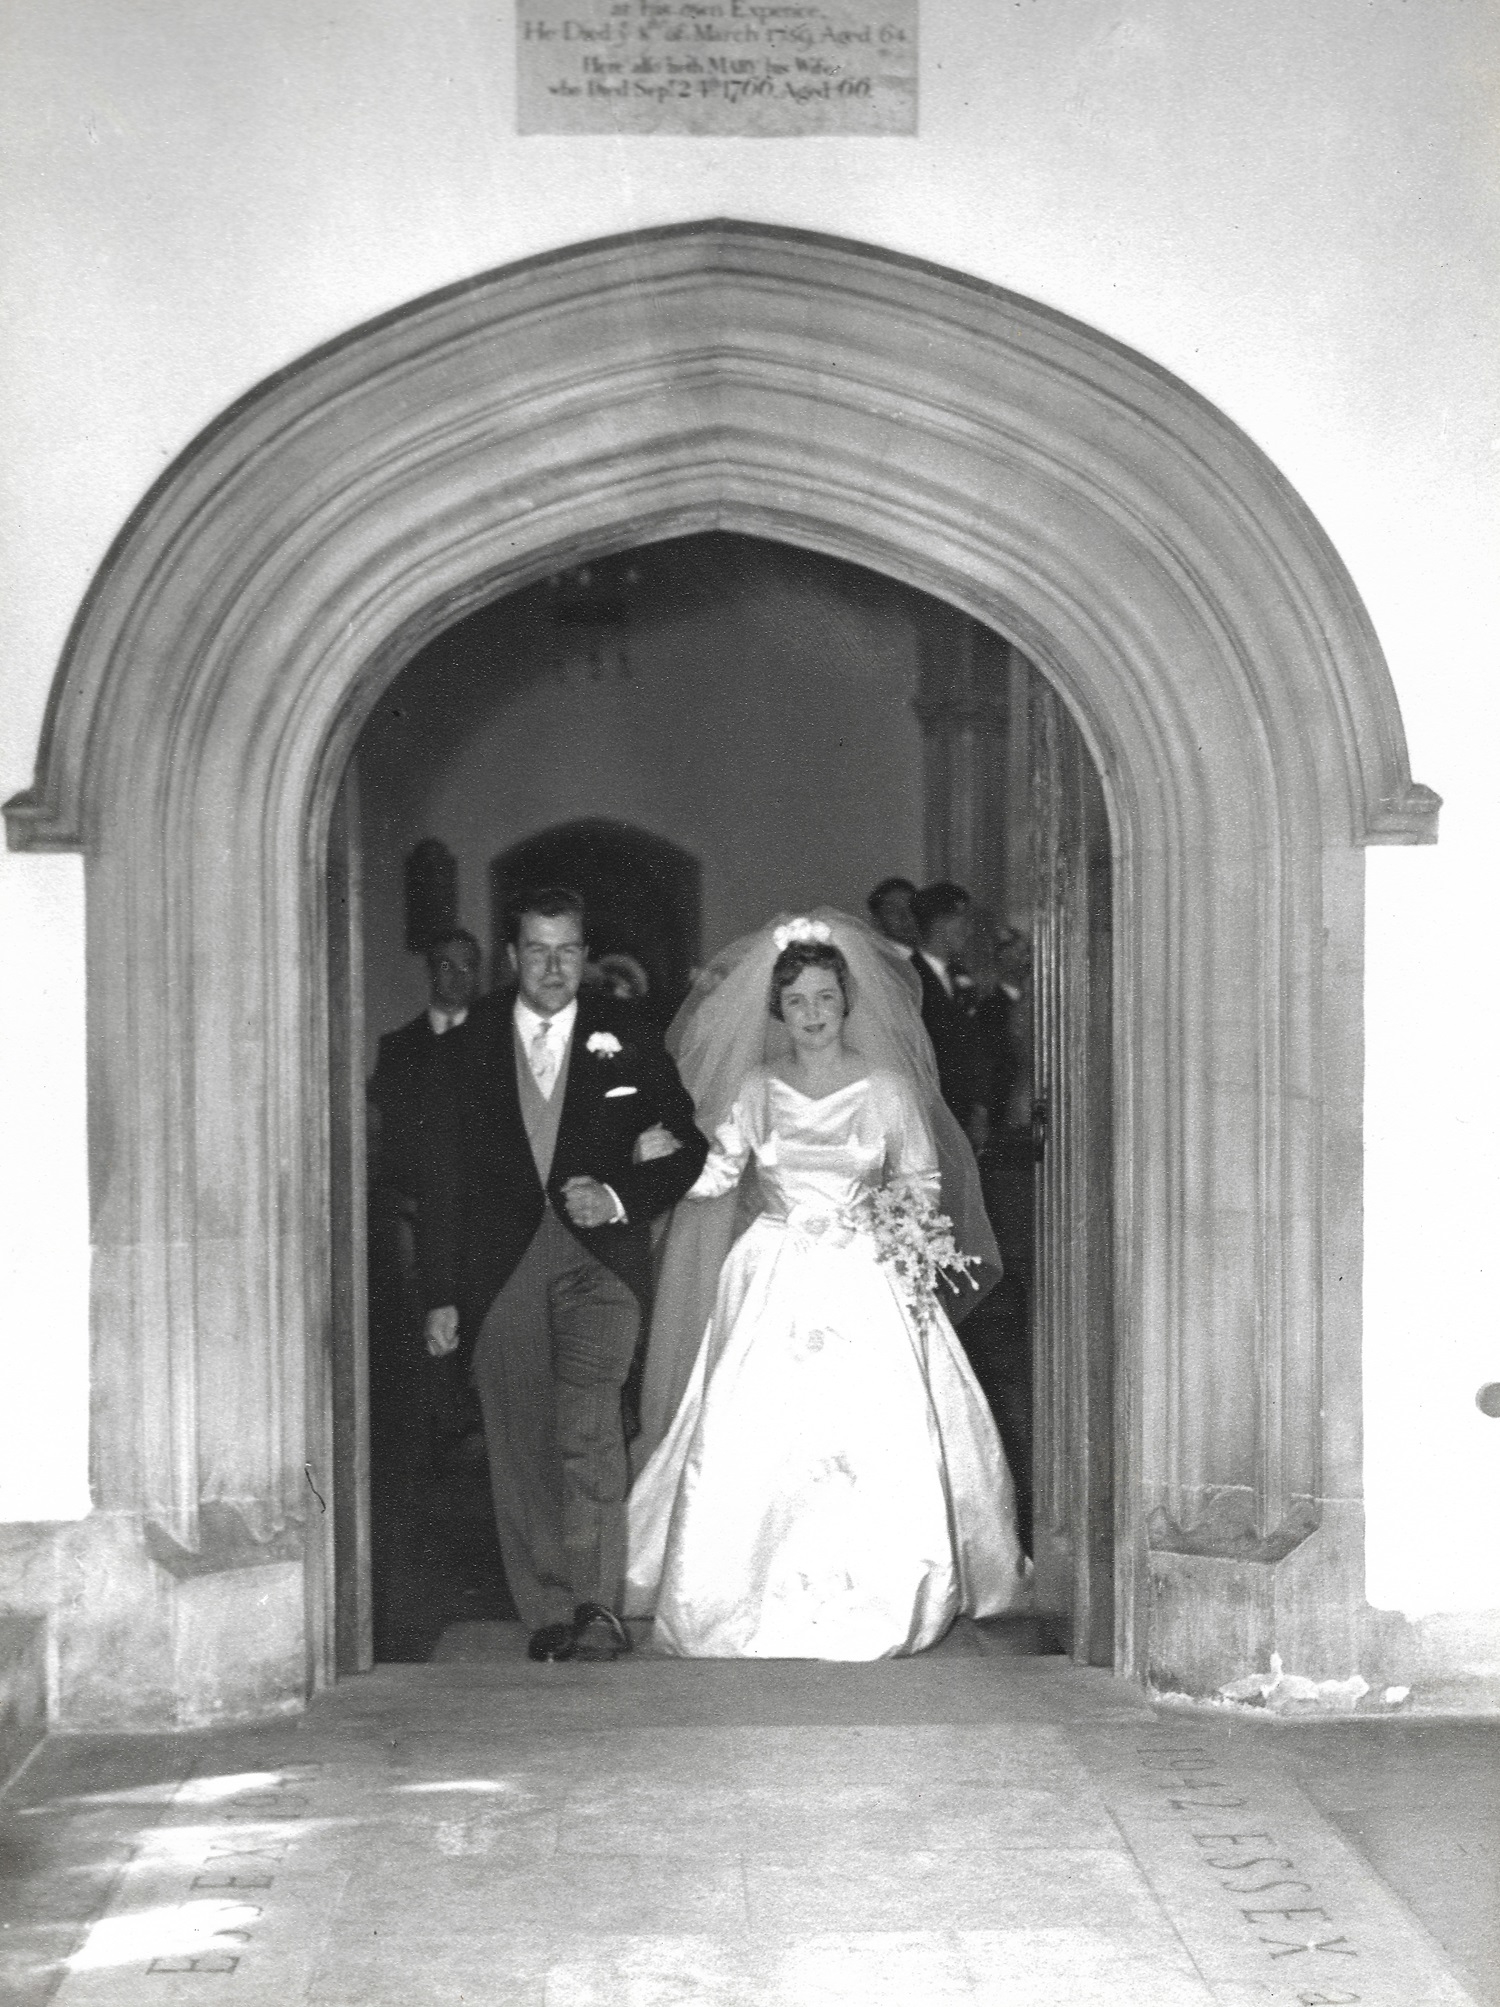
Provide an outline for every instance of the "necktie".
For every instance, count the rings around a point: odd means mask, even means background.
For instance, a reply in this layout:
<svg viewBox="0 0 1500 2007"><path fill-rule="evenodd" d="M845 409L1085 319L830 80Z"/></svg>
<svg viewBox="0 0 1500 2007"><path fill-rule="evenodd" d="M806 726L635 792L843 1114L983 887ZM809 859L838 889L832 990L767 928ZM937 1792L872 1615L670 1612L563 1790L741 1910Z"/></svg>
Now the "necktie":
<svg viewBox="0 0 1500 2007"><path fill-rule="evenodd" d="M558 1073L558 1057L551 1042L551 1022L543 1022L534 1034L530 1054L530 1064L538 1087L544 1098L550 1098Z"/></svg>

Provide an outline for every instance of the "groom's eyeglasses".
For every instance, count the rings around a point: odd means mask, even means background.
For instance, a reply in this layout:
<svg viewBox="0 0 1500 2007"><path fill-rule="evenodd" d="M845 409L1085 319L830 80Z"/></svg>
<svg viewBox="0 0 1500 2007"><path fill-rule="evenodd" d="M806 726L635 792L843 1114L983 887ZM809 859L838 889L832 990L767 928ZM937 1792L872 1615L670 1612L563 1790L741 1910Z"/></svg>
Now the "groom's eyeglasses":
<svg viewBox="0 0 1500 2007"><path fill-rule="evenodd" d="M585 957L585 948L581 945L568 945L551 948L535 944L530 944L519 949L519 959L530 968L545 969L555 966L559 968L573 968L581 965Z"/></svg>

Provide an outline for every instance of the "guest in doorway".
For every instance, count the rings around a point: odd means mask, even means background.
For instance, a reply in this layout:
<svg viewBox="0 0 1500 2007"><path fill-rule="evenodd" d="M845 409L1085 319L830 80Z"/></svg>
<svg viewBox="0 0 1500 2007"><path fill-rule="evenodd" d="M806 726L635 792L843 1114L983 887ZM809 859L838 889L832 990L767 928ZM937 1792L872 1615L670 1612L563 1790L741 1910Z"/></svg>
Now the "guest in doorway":
<svg viewBox="0 0 1500 2007"><path fill-rule="evenodd" d="M937 881L914 894L912 909L919 945L913 958L922 986L922 1016L934 1049L942 1095L977 1153L984 1149L989 1136L989 1065L981 1030L977 1022L978 995L963 960L969 942L972 903L968 891L952 881Z"/></svg>
<svg viewBox="0 0 1500 2007"><path fill-rule="evenodd" d="M406 1024L379 1039L376 1067L366 1089L379 1146L372 1168L372 1185L380 1197L380 1220L392 1226L395 1262L411 1290L417 1288L412 1252L423 1140L464 1122L469 1085L469 1067L484 1006L478 994L482 954L477 939L466 929L454 929L431 942L426 954L430 996L426 1008ZM479 1421L463 1377L466 1353L447 1363L428 1364L420 1382L420 1396L404 1416L403 1427L431 1426L439 1453L463 1438Z"/></svg>
<svg viewBox="0 0 1500 2007"><path fill-rule="evenodd" d="M977 901L971 906L969 939L957 981L962 992L966 973L972 978L975 1028L986 1063L987 1092L982 1097L989 1109L991 1139L1007 1124L1027 1125L1030 1113L1029 1002L1029 938L1018 927L1000 922Z"/></svg>
<svg viewBox="0 0 1500 2007"><path fill-rule="evenodd" d="M997 1287L960 1327L960 1337L997 1422L1017 1488L1018 1526L1024 1551L1031 1554L1033 1458L1031 1314L1034 1157L1031 1131L1030 942L1022 929L997 923L977 903L971 911L970 965L978 998L975 1021L987 1070L990 1121L986 1146L979 1158L985 1205L1003 1256L1004 1274Z"/></svg>
<svg viewBox="0 0 1500 2007"><path fill-rule="evenodd" d="M425 1138L463 1121L465 1068L474 1037L481 950L472 934L458 929L431 943L427 953L429 1004L415 1018L379 1040L377 1064L367 1086L369 1413L371 1457L372 1582L377 1657L421 1657L432 1643L422 1623L432 1603L435 1566L441 1562L442 1535L436 1521L435 1477L479 1436L480 1414L459 1355L435 1360L422 1349L424 1311L416 1250L419 1166Z"/></svg>
<svg viewBox="0 0 1500 2007"><path fill-rule="evenodd" d="M627 1466L620 1398L651 1289L651 1220L681 1198L702 1168L708 1145L694 1125L692 1105L663 1046L598 989L579 995L587 953L583 901L570 889L551 887L520 894L507 914L507 957L518 986L512 1011L494 1014L476 1047L471 1113L423 1152L419 1221L428 1349L438 1357L455 1350L465 1326L475 1332L473 1375L484 1415L498 1534L509 1587L530 1636L532 1659L613 1658L631 1647L618 1613L624 1573Z"/></svg>
<svg viewBox="0 0 1500 2007"><path fill-rule="evenodd" d="M621 951L601 955L594 966L604 987L617 1001L628 1004L644 1004L650 993L650 979L644 967L634 956Z"/></svg>
<svg viewBox="0 0 1500 2007"><path fill-rule="evenodd" d="M882 880L869 894L866 902L876 931L910 951L917 949L919 939L912 904L917 889L913 882L903 877L893 876Z"/></svg>
<svg viewBox="0 0 1500 2007"><path fill-rule="evenodd" d="M432 1123L447 1116L449 1095L462 1084L463 1062L472 1042L470 1019L478 994L481 954L478 940L466 930L457 929L432 942L426 953L430 997L425 1009L403 1026L379 1039L376 1068L369 1083L369 1097L379 1112L381 1183L414 1199L421 1138Z"/></svg>
<svg viewBox="0 0 1500 2007"><path fill-rule="evenodd" d="M658 1039L665 1029L668 1013L664 1016L657 1000L653 995L650 976L639 959L626 951L614 951L600 955L593 968L597 980L607 994L612 996L641 1028L643 1035Z"/></svg>

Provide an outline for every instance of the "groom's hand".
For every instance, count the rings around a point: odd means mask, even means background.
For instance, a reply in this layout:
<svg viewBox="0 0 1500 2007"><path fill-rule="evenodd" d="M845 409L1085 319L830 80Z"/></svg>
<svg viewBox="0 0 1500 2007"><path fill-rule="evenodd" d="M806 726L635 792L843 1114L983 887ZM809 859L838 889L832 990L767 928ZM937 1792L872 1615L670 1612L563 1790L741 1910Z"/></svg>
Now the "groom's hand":
<svg viewBox="0 0 1500 2007"><path fill-rule="evenodd" d="M587 1176L577 1176L567 1180L562 1187L562 1196L570 1221L576 1226L586 1229L602 1227L623 1217L623 1208L613 1193L597 1180Z"/></svg>

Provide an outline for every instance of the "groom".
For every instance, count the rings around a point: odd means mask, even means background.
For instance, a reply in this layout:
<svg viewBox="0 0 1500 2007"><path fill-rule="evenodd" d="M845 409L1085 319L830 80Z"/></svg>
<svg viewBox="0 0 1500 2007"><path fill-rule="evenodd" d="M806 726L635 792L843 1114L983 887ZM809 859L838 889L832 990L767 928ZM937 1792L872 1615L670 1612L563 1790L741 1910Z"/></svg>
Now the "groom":
<svg viewBox="0 0 1500 2007"><path fill-rule="evenodd" d="M507 912L507 955L518 986L512 1010L494 1012L474 1056L471 1113L432 1139L421 1168L419 1250L427 1301L426 1348L438 1357L456 1348L460 1327L476 1331L472 1372L484 1415L498 1534L509 1585L536 1659L613 1658L631 1646L617 1612L624 1574L627 1467L620 1398L651 1292L651 1220L685 1195L708 1150L670 1057L612 997L579 993L586 955L583 900L574 892L553 886L522 894Z"/></svg>

